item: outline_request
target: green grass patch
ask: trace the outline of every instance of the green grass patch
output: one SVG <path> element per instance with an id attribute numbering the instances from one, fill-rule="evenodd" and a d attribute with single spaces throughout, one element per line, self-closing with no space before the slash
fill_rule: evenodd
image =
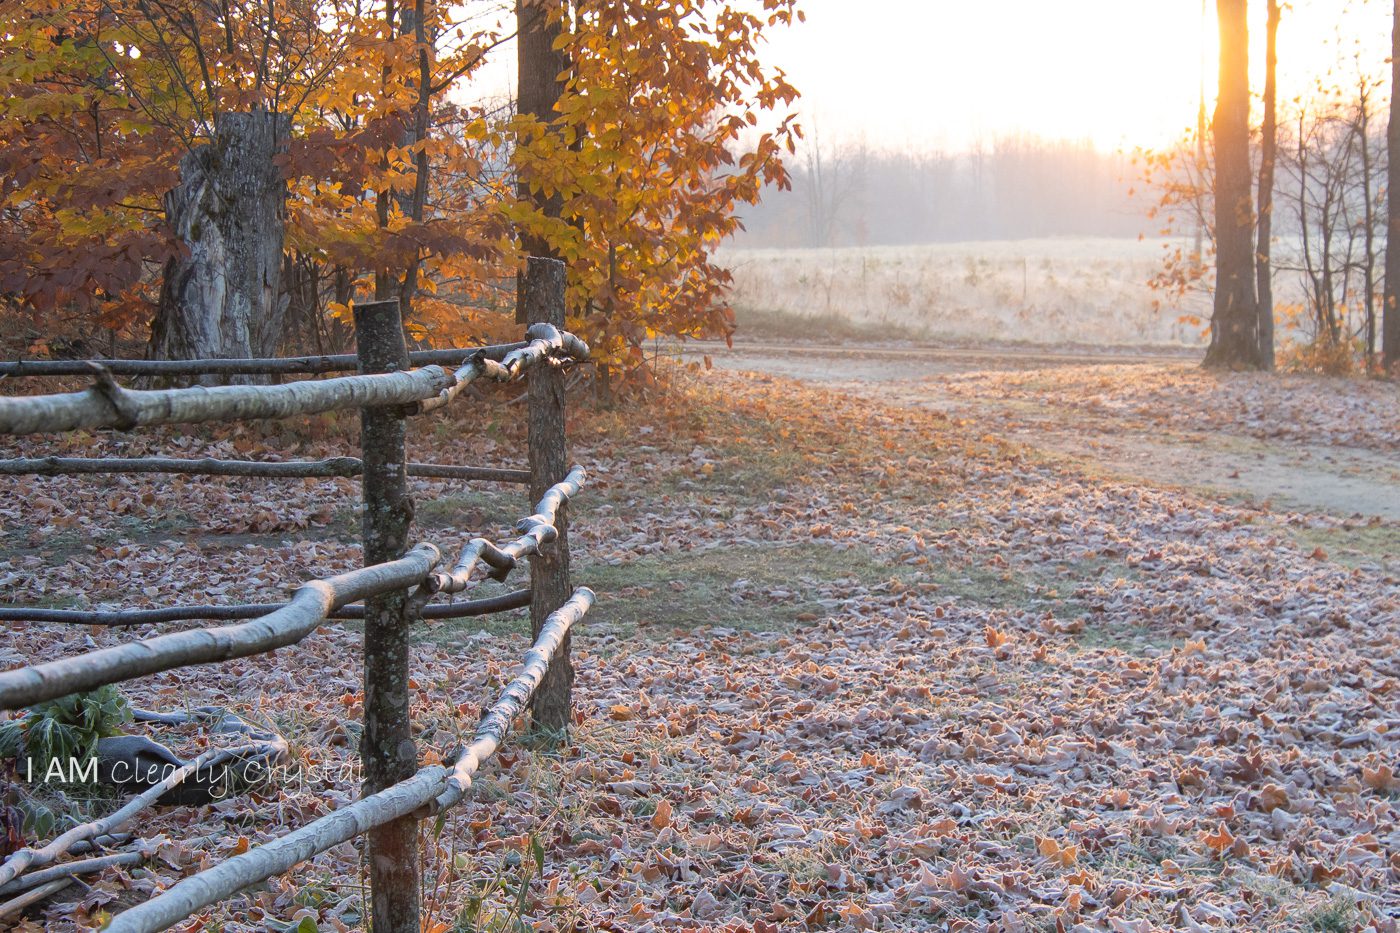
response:
<path id="1" fill-rule="evenodd" d="M 622 633 L 650 631 L 662 636 L 675 629 L 687 630 L 706 625 L 750 631 L 786 630 L 829 613 L 812 591 L 818 586 L 844 581 L 864 586 L 910 575 L 909 568 L 882 562 L 862 550 L 841 550 L 829 544 L 815 542 L 769 548 L 748 546 L 687 551 L 644 557 L 616 565 L 576 563 L 575 580 L 598 591 L 599 601 L 589 615 L 589 627 L 605 625 Z"/>
<path id="2" fill-rule="evenodd" d="M 1346 933 L 1359 928 L 1364 918 L 1354 902 L 1343 897 L 1334 897 L 1331 901 L 1305 913 L 1303 917 L 1304 924 L 1303 929 L 1315 933 Z"/>
<path id="3" fill-rule="evenodd" d="M 420 527 L 438 529 L 447 528 L 461 531 L 472 536 L 482 535 L 494 539 L 502 527 L 508 528 L 531 512 L 531 506 L 524 496 L 503 491 L 470 489 L 465 492 L 433 498 L 421 497 L 415 500 L 414 523 Z"/>
<path id="4" fill-rule="evenodd" d="M 1377 522 L 1365 524 L 1312 527 L 1284 524 L 1281 529 L 1300 549 L 1310 553 L 1320 548 L 1330 561 L 1351 568 L 1373 568 L 1377 566 L 1390 571 L 1400 571 L 1400 528 L 1393 523 Z"/>
<path id="5" fill-rule="evenodd" d="M 1117 650 L 1124 653 L 1144 657 L 1152 657 L 1171 650 L 1174 644 L 1173 640 L 1144 626 L 1135 625 L 1094 624 L 1091 616 L 1077 639 L 1079 649 L 1098 649 Z"/>

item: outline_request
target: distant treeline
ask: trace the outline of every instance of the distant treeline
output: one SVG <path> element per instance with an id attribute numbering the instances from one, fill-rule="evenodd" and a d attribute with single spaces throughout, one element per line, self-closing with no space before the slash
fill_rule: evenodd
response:
<path id="1" fill-rule="evenodd" d="M 831 145 L 813 135 L 790 162 L 792 191 L 765 190 L 761 203 L 741 212 L 746 230 L 735 239 L 738 247 L 811 247 L 881 245 L 1055 236 L 1134 236 L 1154 232 L 1145 218 L 1146 202 L 1129 194 L 1136 173 L 1128 156 L 1099 152 L 1089 143 L 1007 135 L 960 154 L 879 150 L 858 142 Z"/>

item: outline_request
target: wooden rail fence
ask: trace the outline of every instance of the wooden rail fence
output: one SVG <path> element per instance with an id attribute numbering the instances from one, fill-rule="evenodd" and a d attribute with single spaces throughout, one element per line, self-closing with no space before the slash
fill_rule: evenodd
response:
<path id="1" fill-rule="evenodd" d="M 536 727 L 563 733 L 570 724 L 568 634 L 594 603 L 593 591 L 569 583 L 567 505 L 587 480 L 582 468 L 565 469 L 563 367 L 587 359 L 588 346 L 564 329 L 564 266 L 556 260 L 531 258 L 521 281 L 529 325 L 525 341 L 496 347 L 407 352 L 397 300 L 354 306 L 357 354 L 283 359 L 168 361 L 25 361 L 0 363 L 0 376 L 93 376 L 93 386 L 81 392 L 0 398 L 0 434 L 23 434 L 296 416 L 334 410 L 361 410 L 361 456 L 290 462 L 151 457 L 126 459 L 48 457 L 0 460 L 0 474 L 167 473 L 261 478 L 359 476 L 362 487 L 363 568 L 302 584 L 286 603 L 91 611 L 0 606 L 0 621 L 130 626 L 200 619 L 237 624 L 191 628 L 0 672 L 0 708 L 14 710 L 55 698 L 173 669 L 268 652 L 300 642 L 329 619 L 364 618 L 364 730 L 360 748 L 365 780 L 359 800 L 267 843 L 184 879 L 154 898 L 118 914 L 107 929 L 120 933 L 160 930 L 347 840 L 365 835 L 375 933 L 419 933 L 418 821 L 464 799 L 477 769 L 494 754 L 516 719 L 529 708 Z M 416 619 L 480 615 L 529 605 L 533 640 L 519 671 L 476 725 L 472 740 L 441 765 L 419 768 L 409 713 L 409 638 Z M 406 462 L 405 439 L 409 418 L 443 409 L 475 380 L 528 381 L 528 470 Z M 24 892 L 0 905 L 0 919 L 71 883 L 78 873 L 138 862 L 128 852 L 60 864 L 61 858 L 128 838 L 117 831 L 202 768 L 241 758 L 275 756 L 283 746 L 257 742 L 205 753 L 105 818 L 70 829 L 43 847 L 20 849 L 0 863 L 0 895 Z M 407 480 L 410 476 L 529 484 L 534 510 L 516 525 L 517 538 L 498 545 L 482 537 L 469 540 L 449 569 L 432 543 L 410 544 L 412 505 Z M 117 384 L 116 375 L 217 377 L 335 373 L 354 369 L 355 375 L 283 383 L 135 390 Z M 503 582 L 525 557 L 530 561 L 530 587 L 498 596 L 450 601 L 470 588 L 479 570 Z"/>

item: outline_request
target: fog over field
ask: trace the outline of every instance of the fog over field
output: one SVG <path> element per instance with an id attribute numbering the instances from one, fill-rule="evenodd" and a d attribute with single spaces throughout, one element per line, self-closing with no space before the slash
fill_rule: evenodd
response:
<path id="1" fill-rule="evenodd" d="M 1192 294 L 1180 299 L 1153 292 L 1146 282 L 1159 267 L 1164 246 L 1175 247 L 1176 241 L 1084 237 L 816 249 L 729 249 L 721 257 L 734 276 L 733 298 L 741 332 L 818 336 L 823 329 L 839 334 L 847 323 L 872 338 L 1131 345 L 1200 345 L 1203 325 L 1182 321 L 1188 315 L 1209 317 L 1208 295 Z"/>

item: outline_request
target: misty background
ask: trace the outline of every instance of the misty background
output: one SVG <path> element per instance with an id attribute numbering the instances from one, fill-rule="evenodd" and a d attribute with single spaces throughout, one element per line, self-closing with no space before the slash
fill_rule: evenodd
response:
<path id="1" fill-rule="evenodd" d="M 875 246 L 1063 236 L 1134 237 L 1149 232 L 1144 199 L 1134 190 L 1134 162 L 1129 155 L 1099 152 L 1092 142 L 1046 139 L 1021 133 L 976 143 L 966 152 L 875 148 L 863 141 L 828 142 L 817 132 L 809 133 L 807 143 L 790 161 L 791 191 L 769 185 L 760 204 L 740 211 L 745 227 L 733 244 L 741 248 L 793 248 Z"/>

